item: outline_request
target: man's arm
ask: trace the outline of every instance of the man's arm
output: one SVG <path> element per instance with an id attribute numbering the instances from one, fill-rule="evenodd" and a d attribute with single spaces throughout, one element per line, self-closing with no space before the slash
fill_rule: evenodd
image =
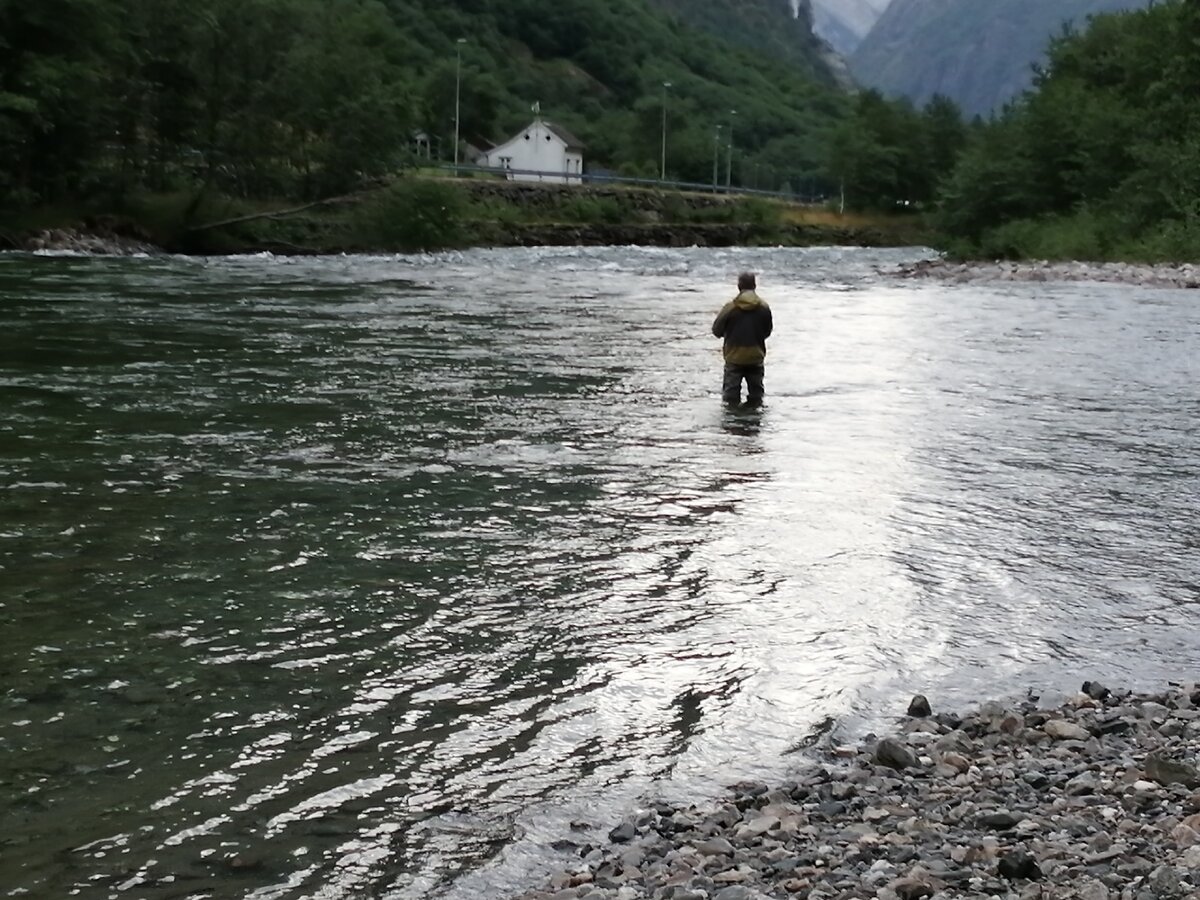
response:
<path id="1" fill-rule="evenodd" d="M 726 332 L 730 315 L 735 308 L 733 302 L 728 302 L 721 310 L 714 321 L 712 329 L 713 335 L 718 338 L 723 338 Z"/>
<path id="2" fill-rule="evenodd" d="M 770 307 L 764 304 L 765 318 L 764 339 L 770 337 L 773 331 L 773 316 Z"/>

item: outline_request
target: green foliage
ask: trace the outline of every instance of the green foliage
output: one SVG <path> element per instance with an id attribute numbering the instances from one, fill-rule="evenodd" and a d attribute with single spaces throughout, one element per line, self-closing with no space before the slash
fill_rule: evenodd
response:
<path id="1" fill-rule="evenodd" d="M 762 198 L 752 197 L 737 203 L 736 220 L 762 228 L 773 228 L 779 226 L 782 220 L 782 209 L 779 204 Z"/>
<path id="2" fill-rule="evenodd" d="M 566 6 L 546 0 L 465 0 L 450 4 L 435 0 L 0 0 L 0 202 L 26 204 L 84 197 L 117 208 L 139 193 L 213 192 L 254 200 L 327 197 L 413 161 L 413 135 L 418 128 L 431 136 L 435 159 L 453 159 L 456 104 L 460 137 L 476 145 L 502 139 L 527 122 L 533 101 L 587 142 L 589 164 L 659 173 L 664 80 L 670 80 L 667 167 L 671 176 L 706 181 L 712 176 L 713 129 L 738 109 L 734 173 L 747 169 L 766 146 L 790 134 L 826 132 L 844 108 L 811 36 L 795 42 L 775 34 L 783 23 L 802 37 L 803 27 L 767 0 L 718 0 L 679 13 L 669 0 L 579 0 Z M 741 22 L 741 44 L 758 32 L 771 40 L 786 62 L 707 32 Z M 796 177 L 795 160 L 776 154 L 769 177 L 777 183 Z"/>
<path id="3" fill-rule="evenodd" d="M 1120 258 L 1131 261 L 1154 262 L 1165 260 L 1200 260 L 1200 225 L 1194 221 L 1168 221 L 1159 224 L 1152 229 L 1142 232 L 1136 239 L 1130 240 L 1120 247 Z"/>
<path id="4" fill-rule="evenodd" d="M 581 195 L 570 199 L 555 208 L 554 214 L 560 221 L 576 223 L 600 223 L 617 224 L 629 221 L 633 215 L 632 211 L 626 208 L 614 197 L 597 197 Z"/>
<path id="5" fill-rule="evenodd" d="M 409 120 L 403 46 L 385 6 L 375 0 L 44 0 L 34 4 L 0 0 L 0 114 L 0 200 L 94 196 L 118 205 L 133 192 L 215 188 L 241 197 L 312 196 L 342 189 L 391 167 L 398 148 L 405 147 Z"/>
<path id="6" fill-rule="evenodd" d="M 945 97 L 936 97 L 920 112 L 906 102 L 889 102 L 874 90 L 859 94 L 852 113 L 834 129 L 829 146 L 827 168 L 829 181 L 844 187 L 848 205 L 860 209 L 886 210 L 924 205 L 933 199 L 937 186 L 949 175 L 967 140 L 966 128 L 956 107 Z"/>
<path id="7" fill-rule="evenodd" d="M 820 41 L 813 34 L 811 10 L 802 4 L 795 16 L 789 3 L 772 0 L 742 0 L 736 3 L 707 3 L 694 0 L 651 0 L 654 5 L 670 12 L 680 21 L 692 25 L 709 34 L 719 35 L 737 44 L 790 62 L 816 78 L 829 79 L 832 73 L 818 63 L 821 53 Z"/>
<path id="8" fill-rule="evenodd" d="M 980 255 L 989 258 L 1020 259 L 1032 258 L 1053 260 L 1100 259 L 1105 257 L 1108 240 L 1105 222 L 1089 214 L 1081 214 L 1073 217 L 1050 217 L 1040 220 L 1019 219 L 1008 222 L 987 234 L 980 248 Z"/>
<path id="9" fill-rule="evenodd" d="M 466 220 L 469 209 L 468 199 L 462 188 L 450 182 L 428 179 L 408 178 L 373 196 L 361 205 L 354 216 L 353 229 L 361 245 L 374 247 L 383 246 L 404 252 L 437 250 L 462 246 L 467 240 Z"/>
<path id="10" fill-rule="evenodd" d="M 1039 75 L 1034 89 L 976 135 L 942 190 L 938 222 L 942 230 L 967 241 L 982 255 L 1109 258 L 1120 257 L 1179 259 L 1196 257 L 1200 227 L 1200 118 L 1193 99 L 1200 86 L 1200 64 L 1195 64 L 1200 15 L 1188 0 L 1168 0 L 1141 11 L 1095 18 L 1085 32 L 1065 34 L 1052 43 L 1047 66 Z"/>

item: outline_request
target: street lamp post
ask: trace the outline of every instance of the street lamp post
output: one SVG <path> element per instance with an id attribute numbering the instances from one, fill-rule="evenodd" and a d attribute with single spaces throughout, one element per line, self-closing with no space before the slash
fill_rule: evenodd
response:
<path id="1" fill-rule="evenodd" d="M 465 37 L 456 40 L 456 81 L 455 104 L 455 117 L 454 164 L 456 168 L 459 164 L 460 128 L 461 71 L 461 54 L 462 48 L 466 41 Z"/>
<path id="2" fill-rule="evenodd" d="M 732 164 L 733 152 L 733 138 L 734 118 L 737 114 L 737 110 L 731 109 L 729 126 L 727 152 L 726 185 L 727 189 L 731 187 Z"/>
<path id="3" fill-rule="evenodd" d="M 716 124 L 714 131 L 714 147 L 713 166 L 712 185 L 715 193 L 719 184 L 719 161 L 720 139 L 722 125 Z"/>
<path id="4" fill-rule="evenodd" d="M 663 88 L 662 113 L 662 142 L 661 157 L 660 180 L 666 181 L 666 158 L 667 136 L 667 90 L 673 85 L 668 81 L 663 81 Z"/>

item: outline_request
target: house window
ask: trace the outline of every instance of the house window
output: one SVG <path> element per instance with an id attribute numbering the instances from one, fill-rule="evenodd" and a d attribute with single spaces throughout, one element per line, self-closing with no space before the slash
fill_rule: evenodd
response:
<path id="1" fill-rule="evenodd" d="M 499 160 L 500 166 L 507 169 L 511 167 L 512 157 L 500 157 Z"/>

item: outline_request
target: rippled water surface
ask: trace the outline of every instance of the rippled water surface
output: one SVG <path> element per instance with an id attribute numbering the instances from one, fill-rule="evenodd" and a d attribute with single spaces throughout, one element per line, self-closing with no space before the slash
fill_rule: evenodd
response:
<path id="1" fill-rule="evenodd" d="M 807 737 L 832 727 L 847 736 L 886 720 L 918 689 L 946 708 L 978 697 L 1074 686 L 1086 676 L 1139 687 L 1194 673 L 1200 661 L 1200 438 L 1196 435 L 1200 310 L 1193 293 L 1102 285 L 939 285 L 879 275 L 917 252 L 604 250 L 484 251 L 448 257 L 117 261 L 0 257 L 0 674 L 0 896 L 330 898 L 501 897 L 558 860 L 549 846 L 577 818 L 603 829 L 643 797 L 705 795 L 740 777 L 781 775 Z M 739 269 L 755 269 L 778 322 L 768 367 L 769 406 L 759 414 L 725 414 L 718 405 L 720 355 L 707 329 Z"/>

